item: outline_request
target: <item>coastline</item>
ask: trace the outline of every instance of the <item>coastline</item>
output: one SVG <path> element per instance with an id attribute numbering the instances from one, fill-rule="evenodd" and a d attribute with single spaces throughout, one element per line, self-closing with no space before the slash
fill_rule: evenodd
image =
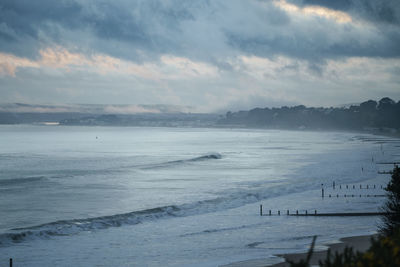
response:
<path id="1" fill-rule="evenodd" d="M 354 251 L 365 252 L 370 248 L 371 244 L 371 238 L 375 238 L 379 235 L 375 234 L 373 235 L 368 235 L 348 237 L 343 238 L 339 239 L 340 243 L 328 244 L 327 243 L 327 247 L 331 249 L 332 256 L 337 252 L 342 253 L 346 246 L 352 247 Z M 301 253 L 278 255 L 278 256 L 284 258 L 285 262 L 280 263 L 269 266 L 271 267 L 289 267 L 290 265 L 288 261 L 298 262 L 302 259 L 306 259 L 307 255 L 307 252 Z M 328 250 L 323 250 L 321 251 L 314 251 L 311 258 L 310 265 L 318 265 L 320 261 L 324 261 L 326 258 Z"/>
<path id="2" fill-rule="evenodd" d="M 378 238 L 378 233 L 358 236 L 348 236 L 339 239 L 339 242 L 318 244 L 318 247 L 326 247 L 325 249 L 314 251 L 311 258 L 310 265 L 313 266 L 319 266 L 319 261 L 324 261 L 326 258 L 328 249 L 330 249 L 333 256 L 337 252 L 342 253 L 346 247 L 352 247 L 353 251 L 364 252 L 370 248 L 371 244 L 371 238 Z M 279 263 L 270 263 L 270 259 L 255 259 L 232 263 L 227 265 L 223 265 L 223 267 L 240 267 L 244 266 L 249 267 L 290 267 L 289 261 L 298 262 L 302 259 L 306 259 L 308 251 L 301 253 L 278 254 L 274 256 L 283 261 Z M 392 133 L 394 132 L 380 131 L 345 131 L 344 132 L 358 134 L 369 134 L 373 136 L 398 139 L 400 139 L 400 132 Z"/>
<path id="3" fill-rule="evenodd" d="M 322 250 L 314 251 L 311 258 L 310 265 L 312 266 L 316 265 L 317 266 L 319 265 L 319 261 L 325 261 L 329 247 L 333 256 L 337 252 L 343 252 L 346 246 L 352 247 L 354 251 L 364 252 L 370 248 L 371 244 L 371 238 L 376 238 L 379 234 L 370 234 L 372 235 L 352 236 L 346 237 L 338 239 L 340 242 L 328 244 L 322 244 L 322 246 L 326 246 L 326 249 Z M 266 259 L 256 259 L 232 263 L 227 265 L 223 265 L 223 267 L 237 267 L 241 266 L 252 267 L 290 267 L 289 261 L 299 262 L 302 259 L 306 259 L 308 251 L 301 253 L 292 253 L 280 255 L 275 255 L 283 260 L 282 262 L 273 264 L 268 264 Z"/>

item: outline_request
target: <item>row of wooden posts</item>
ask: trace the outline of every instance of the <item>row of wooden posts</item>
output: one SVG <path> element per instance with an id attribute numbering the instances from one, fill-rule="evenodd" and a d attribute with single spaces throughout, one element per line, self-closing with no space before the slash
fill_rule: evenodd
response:
<path id="1" fill-rule="evenodd" d="M 344 213 L 340 212 L 330 213 L 317 213 L 317 210 L 314 210 L 314 212 L 308 213 L 308 209 L 307 211 L 306 209 L 304 213 L 300 213 L 297 209 L 295 213 L 290 213 L 290 211 L 286 209 L 286 215 L 289 216 L 327 216 L 331 217 L 336 216 L 342 216 L 340 217 L 347 216 L 378 216 L 386 214 L 388 213 L 383 212 L 350 212 Z M 276 215 L 280 216 L 281 215 L 281 211 L 279 210 L 275 213 L 273 215 L 272 210 L 269 210 L 268 214 L 264 214 L 263 211 L 263 207 L 260 203 L 260 216 L 271 216 Z"/>
<path id="2" fill-rule="evenodd" d="M 363 186 L 361 183 L 359 186 L 359 189 L 376 189 L 379 185 L 378 186 L 374 184 L 375 185 L 371 185 L 371 188 L 368 184 Z M 356 186 L 354 185 L 352 185 L 352 187 L 348 185 L 347 184 L 345 188 L 343 185 L 343 189 L 356 189 Z M 335 191 L 336 187 L 335 182 L 333 182 L 332 187 Z M 380 184 L 380 189 L 383 189 L 383 185 L 381 185 Z M 339 185 L 339 189 L 342 189 L 342 185 Z M 323 184 L 322 185 L 323 187 Z"/>
<path id="3" fill-rule="evenodd" d="M 364 188 L 360 183 L 360 189 L 376 189 L 378 187 L 374 184 L 371 188 L 367 184 Z M 322 188 L 321 189 L 321 195 L 323 199 L 325 196 L 325 190 L 323 184 L 321 184 Z M 371 195 L 367 194 L 369 195 L 364 195 L 362 196 L 368 197 L 375 197 L 379 196 L 380 197 L 385 195 Z M 352 185 L 352 188 L 347 185 L 346 184 L 346 189 L 356 189 L 356 186 L 354 185 Z M 354 194 L 350 195 L 344 194 L 344 197 L 350 196 L 354 197 Z M 335 182 L 333 182 L 333 190 L 335 190 L 336 184 L 335 186 Z M 342 185 L 339 185 L 339 189 L 342 189 Z M 380 185 L 380 189 L 383 189 L 383 187 L 384 186 Z M 337 197 L 339 197 L 339 194 L 336 194 Z M 360 198 L 362 195 L 360 193 Z M 331 197 L 331 195 L 328 196 Z"/>
<path id="4" fill-rule="evenodd" d="M 263 214 L 263 207 L 260 203 L 260 216 L 265 216 L 265 214 Z M 273 215 L 272 212 L 272 210 L 269 210 L 269 214 L 268 214 L 269 216 Z M 277 212 L 277 215 L 281 215 L 281 213 L 279 209 Z M 286 215 L 290 215 L 290 213 L 288 209 L 286 212 Z M 299 211 L 297 209 L 296 211 L 296 215 L 299 215 Z M 306 209 L 305 211 L 305 215 L 308 215 L 308 211 Z M 317 210 L 314 210 L 314 214 L 317 214 Z"/>
<path id="5" fill-rule="evenodd" d="M 384 197 L 387 195 L 381 194 L 377 194 L 371 195 L 373 194 L 369 195 L 371 194 L 364 195 L 360 194 L 361 195 L 349 194 L 345 194 L 341 195 L 337 194 L 336 195 L 330 194 L 328 196 L 329 198 L 334 197 L 338 198 L 341 197 L 347 198 L 348 197 L 361 197 L 359 198 L 364 197 Z M 325 197 L 323 193 L 322 196 L 323 197 Z"/>

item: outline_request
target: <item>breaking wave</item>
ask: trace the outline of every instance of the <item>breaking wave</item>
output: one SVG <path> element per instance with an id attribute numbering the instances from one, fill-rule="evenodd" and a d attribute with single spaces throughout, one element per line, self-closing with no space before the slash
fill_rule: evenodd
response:
<path id="1" fill-rule="evenodd" d="M 161 163 L 151 164 L 140 166 L 142 170 L 143 169 L 149 169 L 164 168 L 172 166 L 177 165 L 194 162 L 204 161 L 211 160 L 220 159 L 222 158 L 221 154 L 217 153 L 211 153 L 205 155 L 188 159 L 178 160 L 173 161 L 169 161 Z"/>
<path id="2" fill-rule="evenodd" d="M 166 207 L 161 207 L 121 214 L 82 219 L 62 220 L 39 225 L 30 227 L 12 229 L 11 232 L 0 235 L 0 245 L 6 245 L 11 242 L 21 242 L 29 238 L 44 238 L 54 236 L 61 236 L 77 234 L 81 232 L 98 230 L 113 227 L 119 227 L 123 225 L 133 225 L 149 220 L 154 220 L 163 217 L 174 216 L 180 209 L 175 206 L 164 206 Z"/>
<path id="3" fill-rule="evenodd" d="M 63 220 L 48 223 L 29 227 L 11 229 L 8 233 L 0 234 L 0 246 L 6 246 L 12 243 L 38 238 L 49 238 L 53 236 L 64 236 L 77 234 L 87 231 L 93 231 L 126 225 L 132 225 L 160 219 L 165 219 L 173 217 L 183 217 L 202 214 L 239 207 L 247 204 L 256 202 L 278 194 L 283 190 L 268 188 L 270 189 L 264 189 L 252 191 L 242 191 L 215 198 L 177 205 L 166 206 L 120 214 L 90 218 Z M 215 230 L 219 231 L 222 229 Z"/>
<path id="4" fill-rule="evenodd" d="M 20 184 L 35 182 L 40 181 L 45 179 L 47 177 L 41 176 L 34 176 L 30 177 L 18 178 L 4 179 L 0 180 L 0 185 L 5 186 Z"/>

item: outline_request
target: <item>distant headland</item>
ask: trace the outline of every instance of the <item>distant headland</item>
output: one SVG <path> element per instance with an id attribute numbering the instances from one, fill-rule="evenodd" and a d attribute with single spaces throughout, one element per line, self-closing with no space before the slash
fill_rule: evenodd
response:
<path id="1" fill-rule="evenodd" d="M 388 97 L 385 97 L 378 101 L 369 100 L 357 105 L 352 105 L 348 107 L 332 107 L 328 108 L 320 107 L 306 107 L 301 105 L 290 107 L 285 106 L 280 108 L 257 108 L 247 111 L 227 112 L 225 117 L 217 122 L 218 124 L 233 127 L 238 126 L 276 129 L 317 130 L 349 130 L 375 132 L 396 133 L 400 132 L 400 101 L 396 102 Z"/>

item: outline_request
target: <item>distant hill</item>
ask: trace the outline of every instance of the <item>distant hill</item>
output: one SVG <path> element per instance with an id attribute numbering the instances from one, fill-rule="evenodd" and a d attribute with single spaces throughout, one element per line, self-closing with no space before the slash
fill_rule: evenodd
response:
<path id="1" fill-rule="evenodd" d="M 318 107 L 320 108 L 306 107 L 302 105 L 290 107 L 272 108 L 257 108 L 247 111 L 231 112 L 227 112 L 226 116 L 217 123 L 220 125 L 231 126 L 254 127 L 259 127 L 275 129 L 299 129 L 322 130 L 360 130 L 379 131 L 400 132 L 400 101 L 396 103 L 395 101 L 387 97 L 377 101 L 369 100 L 358 105 L 352 105 L 344 107 L 328 108 Z"/>

